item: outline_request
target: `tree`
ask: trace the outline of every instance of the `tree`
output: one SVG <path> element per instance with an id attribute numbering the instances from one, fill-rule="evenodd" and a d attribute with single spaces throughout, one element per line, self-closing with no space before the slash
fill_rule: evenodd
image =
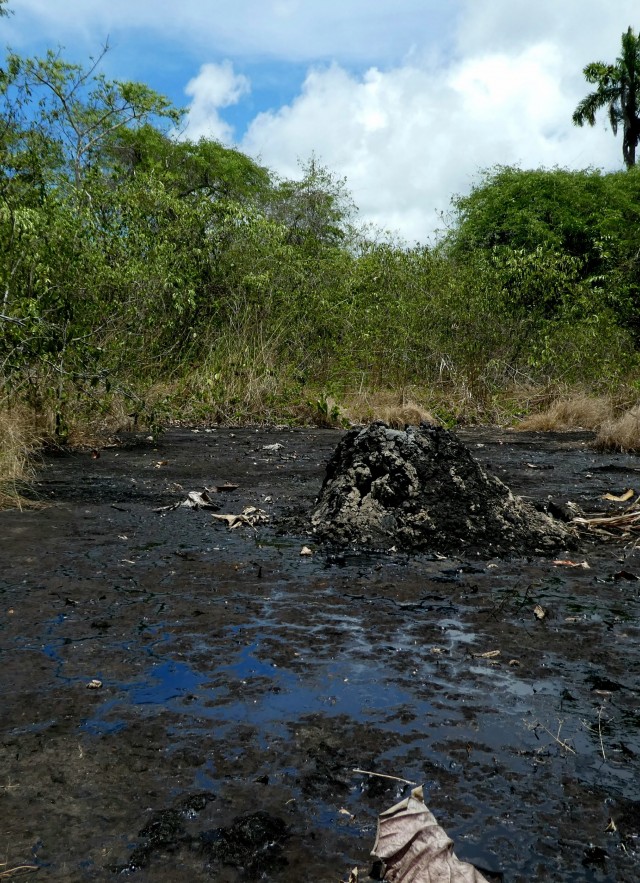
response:
<path id="1" fill-rule="evenodd" d="M 636 161 L 636 148 L 640 139 L 640 36 L 635 35 L 630 26 L 621 41 L 622 54 L 613 65 L 600 62 L 593 62 L 584 67 L 584 75 L 588 83 L 596 85 L 596 90 L 588 95 L 578 104 L 572 118 L 575 125 L 582 126 L 587 123 L 591 126 L 595 125 L 596 112 L 606 106 L 608 110 L 612 130 L 615 136 L 620 125 L 623 131 L 623 157 L 627 168 L 634 166 Z"/>
<path id="2" fill-rule="evenodd" d="M 351 219 L 357 211 L 346 185 L 346 179 L 338 179 L 312 156 L 309 162 L 301 165 L 302 176 L 301 180 L 284 180 L 275 190 L 270 213 L 273 218 L 287 227 L 290 245 L 306 248 L 310 253 L 328 246 L 343 247 L 347 245 L 351 231 Z"/>

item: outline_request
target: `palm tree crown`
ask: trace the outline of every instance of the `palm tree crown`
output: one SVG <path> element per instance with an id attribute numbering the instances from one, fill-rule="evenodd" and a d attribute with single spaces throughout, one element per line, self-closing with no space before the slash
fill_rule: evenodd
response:
<path id="1" fill-rule="evenodd" d="M 628 169 L 636 163 L 636 148 L 640 140 L 640 36 L 635 35 L 630 26 L 622 36 L 622 53 L 613 65 L 600 62 L 591 62 L 583 70 L 586 81 L 597 86 L 596 90 L 585 97 L 578 105 L 572 116 L 574 124 L 582 127 L 585 123 L 594 126 L 596 112 L 607 105 L 613 134 L 617 135 L 618 127 L 622 125 L 623 135 L 623 158 Z"/>

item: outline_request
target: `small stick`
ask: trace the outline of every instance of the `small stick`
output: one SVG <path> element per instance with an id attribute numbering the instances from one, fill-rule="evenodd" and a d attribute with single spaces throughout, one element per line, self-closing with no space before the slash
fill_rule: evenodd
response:
<path id="1" fill-rule="evenodd" d="M 600 707 L 598 713 L 598 731 L 599 737 L 602 756 L 604 761 L 606 762 L 606 757 L 604 748 L 603 743 L 601 725 L 601 718 L 604 707 L 604 702 Z"/>
<path id="2" fill-rule="evenodd" d="M 576 755 L 576 752 L 567 742 L 560 739 L 560 733 L 562 725 L 562 721 L 560 721 L 557 736 L 552 733 L 547 727 L 541 724 L 536 724 L 550 736 L 563 748 Z"/>
<path id="3" fill-rule="evenodd" d="M 399 782 L 410 785 L 417 785 L 417 783 L 403 778 L 394 776 L 365 770 L 357 768 L 354 768 L 353 771 L 355 773 L 378 777 Z"/>
<path id="4" fill-rule="evenodd" d="M 21 872 L 36 871 L 39 869 L 38 866 L 26 865 L 22 865 L 11 868 L 4 871 L 0 871 L 0 878 L 7 878 Z"/>

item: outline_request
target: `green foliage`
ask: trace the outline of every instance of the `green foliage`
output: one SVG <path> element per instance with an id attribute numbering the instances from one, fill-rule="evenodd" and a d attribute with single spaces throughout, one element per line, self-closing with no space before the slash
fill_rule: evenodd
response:
<path id="1" fill-rule="evenodd" d="M 51 414 L 59 437 L 65 436 L 76 408 L 101 419 L 113 400 L 129 399 L 131 410 L 152 425 L 171 416 L 224 420 L 313 418 L 317 423 L 341 423 L 337 402 L 356 389 L 429 387 L 437 397 L 439 413 L 454 415 L 466 401 L 492 409 L 497 395 L 512 385 L 584 380 L 606 386 L 635 369 L 635 341 L 639 336 L 640 173 L 492 170 L 469 195 L 455 200 L 455 226 L 439 248 L 407 248 L 392 241 L 370 238 L 355 224 L 355 209 L 344 183 L 312 158 L 301 170 L 300 181 L 282 181 L 244 154 L 213 141 L 188 142 L 178 139 L 180 112 L 144 85 L 105 80 L 94 61 L 85 69 L 50 53 L 42 60 L 8 55 L 0 81 L 0 354 L 2 394 Z"/>
<path id="2" fill-rule="evenodd" d="M 455 199 L 456 226 L 443 247 L 454 260 L 463 260 L 479 251 L 485 254 L 501 281 L 507 288 L 515 306 L 537 311 L 542 318 L 567 318 L 611 311 L 621 325 L 637 336 L 640 331 L 640 315 L 637 295 L 640 282 L 640 176 L 636 168 L 625 172 L 605 174 L 590 170 L 575 172 L 560 169 L 527 171 L 500 167 L 487 173 L 469 195 Z"/>

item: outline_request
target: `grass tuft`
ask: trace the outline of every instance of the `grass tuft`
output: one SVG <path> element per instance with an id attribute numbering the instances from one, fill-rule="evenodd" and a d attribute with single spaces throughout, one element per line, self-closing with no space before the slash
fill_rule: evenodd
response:
<path id="1" fill-rule="evenodd" d="M 24 498 L 23 493 L 27 485 L 34 478 L 34 457 L 42 445 L 42 436 L 35 421 L 33 414 L 28 408 L 21 406 L 10 406 L 6 402 L 0 406 L 0 509 L 21 508 L 39 506 L 37 502 Z"/>
<path id="2" fill-rule="evenodd" d="M 636 405 L 618 417 L 605 421 L 601 427 L 593 446 L 600 451 L 640 452 L 640 405 Z"/>
<path id="3" fill-rule="evenodd" d="M 602 396 L 597 397 L 584 394 L 575 395 L 555 400 L 549 407 L 544 410 L 526 417 L 513 427 L 518 431 L 562 431 L 580 429 L 597 431 L 606 423 L 614 419 L 615 407 L 611 398 Z"/>
<path id="4" fill-rule="evenodd" d="M 413 392 L 381 390 L 366 390 L 345 397 L 342 407 L 346 419 L 351 423 L 356 425 L 370 423 L 376 420 L 382 420 L 393 428 L 403 429 L 407 425 L 418 425 L 422 422 L 436 424 L 440 422 L 429 410 L 416 400 L 418 396 Z"/>

